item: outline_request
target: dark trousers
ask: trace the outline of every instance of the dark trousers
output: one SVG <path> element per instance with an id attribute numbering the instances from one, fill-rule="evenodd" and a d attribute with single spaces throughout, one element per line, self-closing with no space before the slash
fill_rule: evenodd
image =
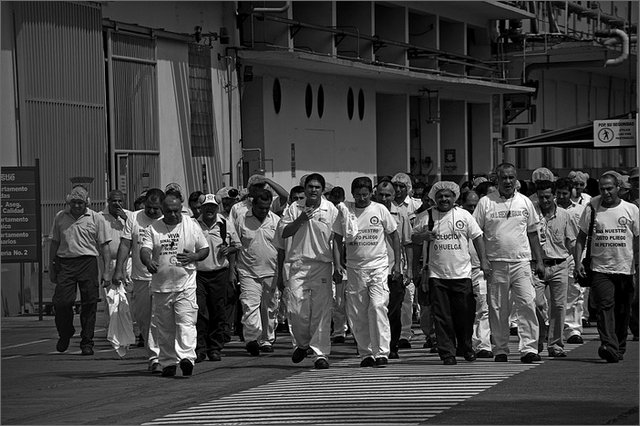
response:
<path id="1" fill-rule="evenodd" d="M 228 279 L 226 302 L 225 303 L 225 320 L 223 326 L 223 332 L 225 336 L 225 341 L 230 341 L 235 327 L 236 317 L 236 308 L 239 301 L 239 287 L 234 284 Z"/>
<path id="2" fill-rule="evenodd" d="M 402 329 L 401 318 L 401 313 L 405 292 L 404 281 L 402 275 L 395 281 L 390 274 L 388 277 L 389 298 L 388 309 L 388 317 L 390 325 L 390 352 L 398 352 L 398 341 L 399 341 Z"/>
<path id="3" fill-rule="evenodd" d="M 633 277 L 633 285 L 634 289 L 632 301 L 631 306 L 631 313 L 629 327 L 634 337 L 639 337 L 640 335 L 639 325 L 640 313 L 639 293 L 638 282 L 638 274 L 636 270 L 636 273 Z"/>
<path id="4" fill-rule="evenodd" d="M 81 326 L 81 348 L 94 346 L 94 333 L 96 320 L 97 304 L 99 297 L 99 275 L 97 257 L 91 256 L 82 256 L 73 258 L 56 258 L 56 267 L 58 268 L 57 281 L 52 301 L 55 309 L 55 322 L 58 333 L 61 338 L 70 338 L 76 333 L 73 325 L 74 307 L 78 288 L 80 292 L 81 304 L 80 322 Z"/>
<path id="5" fill-rule="evenodd" d="M 197 336 L 196 353 L 209 353 L 222 350 L 225 344 L 224 335 L 224 326 L 226 319 L 226 311 L 227 289 L 229 281 L 229 268 L 213 271 L 198 271 L 196 277 L 197 288 L 196 289 L 196 297 L 198 306 L 197 323 L 196 321 Z"/>
<path id="6" fill-rule="evenodd" d="M 591 290 L 597 309 L 597 327 L 602 345 L 604 345 L 619 353 L 624 353 L 626 349 L 626 342 L 628 331 L 631 307 L 631 301 L 633 297 L 633 276 L 620 274 L 606 274 L 594 271 L 593 282 Z"/>
<path id="7" fill-rule="evenodd" d="M 471 279 L 447 279 L 429 278 L 429 290 L 439 354 L 441 359 L 455 357 L 457 352 L 462 355 L 473 352 L 472 345 L 472 337 L 475 314 L 475 302 Z"/>

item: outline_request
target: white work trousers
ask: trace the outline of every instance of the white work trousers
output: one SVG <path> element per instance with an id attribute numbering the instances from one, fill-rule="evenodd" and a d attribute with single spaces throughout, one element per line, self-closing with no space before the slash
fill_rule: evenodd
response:
<path id="1" fill-rule="evenodd" d="M 472 268 L 472 275 L 473 290 L 476 306 L 476 311 L 472 337 L 472 348 L 476 353 L 482 350 L 491 351 L 491 331 L 489 321 L 489 312 L 487 300 L 487 283 L 485 279 L 483 271 L 479 268 Z"/>
<path id="2" fill-rule="evenodd" d="M 154 293 L 152 300 L 152 324 L 155 324 L 157 331 L 157 342 L 159 350 L 159 362 L 162 368 L 175 365 L 182 359 L 188 359 L 195 364 L 196 355 L 195 351 L 197 340 L 196 324 L 198 308 L 196 298 L 196 286 L 178 292 L 160 293 Z"/>
<path id="3" fill-rule="evenodd" d="M 345 306 L 345 296 L 346 278 L 339 283 L 333 283 L 333 311 L 332 315 L 333 329 L 333 337 L 341 336 L 342 337 L 346 337 L 348 327 Z"/>
<path id="4" fill-rule="evenodd" d="M 133 319 L 138 325 L 141 334 L 145 341 L 145 347 L 147 348 L 149 360 L 157 360 L 159 355 L 159 349 L 157 343 L 157 331 L 156 327 L 151 325 L 152 309 L 152 297 L 150 291 L 150 281 L 144 280 L 133 280 L 133 289 L 131 295 L 131 311 Z"/>
<path id="5" fill-rule="evenodd" d="M 311 348 L 318 358 L 327 358 L 331 349 L 330 335 L 331 331 L 332 297 L 332 263 L 297 261 L 285 264 L 284 269 L 284 277 L 286 281 L 285 296 L 288 309 L 288 319 L 291 333 L 298 347 L 304 349 Z"/>
<path id="6" fill-rule="evenodd" d="M 277 287 L 273 276 L 260 278 L 240 277 L 240 284 L 241 288 L 240 299 L 243 311 L 242 317 L 243 331 L 245 342 L 257 341 L 259 345 L 271 345 L 275 340 L 275 331 L 277 319 L 278 306 Z"/>
<path id="7" fill-rule="evenodd" d="M 390 350 L 390 327 L 388 316 L 389 291 L 387 282 L 388 278 L 388 267 L 372 269 L 356 269 L 347 267 L 346 310 L 351 329 L 357 343 L 358 351 L 361 358 L 372 357 L 388 357 Z"/>
<path id="8" fill-rule="evenodd" d="M 402 328 L 401 330 L 400 339 L 405 339 L 409 341 L 412 339 L 413 335 L 412 331 L 413 315 L 413 305 L 415 293 L 415 286 L 413 282 L 409 282 L 405 289 L 404 297 L 401 310 L 401 324 Z"/>
<path id="9" fill-rule="evenodd" d="M 539 327 L 536 314 L 535 299 L 535 292 L 532 281 L 530 261 L 509 262 L 496 261 L 490 262 L 493 272 L 487 287 L 489 307 L 489 318 L 494 347 L 494 355 L 509 354 L 508 344 L 509 340 L 509 326 L 510 296 L 515 308 L 515 314 L 518 322 L 519 352 L 523 355 L 530 352 L 536 354 L 538 353 L 537 343 L 539 334 Z"/>
<path id="10" fill-rule="evenodd" d="M 564 330 L 564 334 L 565 340 L 574 335 L 581 336 L 583 331 L 582 324 L 582 320 L 584 312 L 584 298 L 585 288 L 581 287 L 575 280 L 573 276 L 573 272 L 575 263 L 572 255 L 568 260 L 568 279 L 567 296 L 565 317 Z"/>

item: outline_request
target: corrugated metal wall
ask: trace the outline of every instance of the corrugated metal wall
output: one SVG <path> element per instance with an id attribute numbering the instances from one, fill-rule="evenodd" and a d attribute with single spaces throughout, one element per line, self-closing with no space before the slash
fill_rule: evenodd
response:
<path id="1" fill-rule="evenodd" d="M 71 187 L 70 178 L 74 176 L 88 176 L 95 179 L 89 188 L 94 207 L 98 210 L 105 197 L 107 162 L 107 137 L 105 99 L 104 61 L 102 38 L 102 19 L 100 9 L 91 5 L 61 2 L 15 2 L 15 28 L 21 147 L 20 157 L 22 165 L 33 165 L 35 158 L 39 158 L 41 167 L 43 230 L 48 231 L 55 213 L 64 206 L 64 199 Z"/>

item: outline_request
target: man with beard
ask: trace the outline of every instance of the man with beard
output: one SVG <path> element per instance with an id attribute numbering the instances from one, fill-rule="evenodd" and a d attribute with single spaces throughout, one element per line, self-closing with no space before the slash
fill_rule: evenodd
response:
<path id="1" fill-rule="evenodd" d="M 439 355 L 444 365 L 456 365 L 456 355 L 462 355 L 468 362 L 476 361 L 476 356 L 472 347 L 472 338 L 475 313 L 475 304 L 471 276 L 471 259 L 469 245 L 472 240 L 480 259 L 483 270 L 488 271 L 489 264 L 485 254 L 482 232 L 469 212 L 455 205 L 460 193 L 458 185 L 452 182 L 435 182 L 428 195 L 436 204 L 427 215 L 422 215 L 415 225 L 416 235 L 431 242 L 429 250 L 429 292 L 435 327 Z M 433 221 L 432 231 L 428 230 L 429 215 Z"/>
<path id="2" fill-rule="evenodd" d="M 331 243 L 333 239 L 333 228 L 338 212 L 335 206 L 322 196 L 325 186 L 325 179 L 321 174 L 313 173 L 307 176 L 304 183 L 304 198 L 293 203 L 285 210 L 282 220 L 282 239 L 286 240 L 285 247 L 283 271 L 280 275 L 285 283 L 284 296 L 288 312 L 289 327 L 296 345 L 292 357 L 293 363 L 300 363 L 307 355 L 307 350 L 311 347 L 316 357 L 314 363 L 315 369 L 325 369 L 329 367 L 328 358 L 331 348 L 330 336 L 331 330 L 332 278 L 333 256 Z"/>
<path id="3" fill-rule="evenodd" d="M 537 343 L 539 331 L 535 302 L 535 292 L 532 285 L 532 268 L 530 262 L 534 253 L 536 274 L 541 277 L 544 273 L 543 257 L 537 234 L 537 219 L 534 207 L 529 198 L 516 191 L 517 174 L 515 166 L 509 163 L 502 163 L 496 169 L 498 181 L 498 191 L 481 198 L 473 215 L 483 231 L 487 257 L 491 263 L 488 278 L 489 317 L 494 348 L 494 362 L 508 362 L 510 294 L 514 302 L 516 315 L 518 319 L 519 350 L 521 363 L 530 363 L 540 360 Z"/>

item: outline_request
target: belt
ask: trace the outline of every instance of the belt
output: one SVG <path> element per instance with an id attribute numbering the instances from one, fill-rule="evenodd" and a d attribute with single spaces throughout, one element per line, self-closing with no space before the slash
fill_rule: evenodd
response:
<path id="1" fill-rule="evenodd" d="M 566 261 L 566 259 L 544 259 L 543 262 L 545 266 L 553 266 L 558 265 Z"/>

